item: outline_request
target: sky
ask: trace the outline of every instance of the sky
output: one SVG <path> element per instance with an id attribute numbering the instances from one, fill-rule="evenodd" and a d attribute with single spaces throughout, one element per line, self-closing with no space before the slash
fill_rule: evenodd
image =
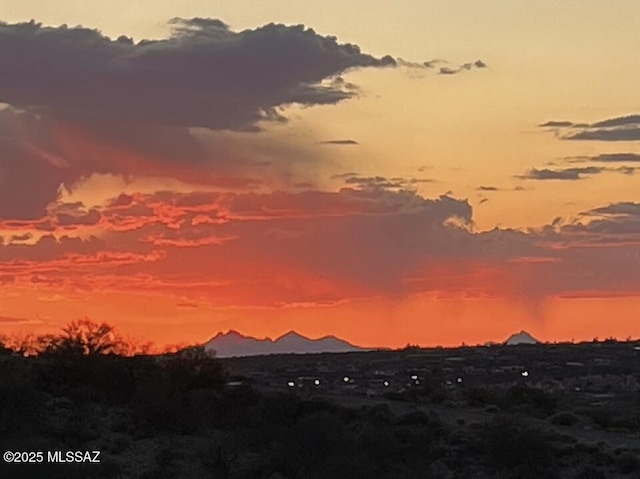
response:
<path id="1" fill-rule="evenodd" d="M 84 1 L 4 0 L 0 6 L 0 330 L 5 334 L 52 332 L 82 316 L 115 325 L 121 332 L 159 344 L 198 343 L 230 328 L 255 337 L 276 337 L 292 329 L 311 337 L 335 335 L 362 346 L 454 345 L 498 341 L 523 328 L 543 341 L 640 338 L 640 58 L 639 4 L 636 0 L 593 1 L 332 1 Z"/>

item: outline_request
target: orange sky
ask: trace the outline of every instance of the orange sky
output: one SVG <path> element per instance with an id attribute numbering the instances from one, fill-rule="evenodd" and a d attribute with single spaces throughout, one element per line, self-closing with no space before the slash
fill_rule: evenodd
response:
<path id="1" fill-rule="evenodd" d="M 320 6 L 285 0 L 273 5 L 163 1 L 112 4 L 104 11 L 73 1 L 52 6 L 43 0 L 9 0 L 0 5 L 0 60 L 6 73 L 0 80 L 0 333 L 49 332 L 80 316 L 111 323 L 127 334 L 161 343 L 199 342 L 229 328 L 258 337 L 275 337 L 291 329 L 315 338 L 330 333 L 364 346 L 443 345 L 497 341 L 522 328 L 544 341 L 640 336 L 640 203 L 637 170 L 640 166 L 640 63 L 635 60 L 640 37 L 633 21 L 640 13 L 638 1 L 577 3 L 439 1 L 383 3 L 326 1 Z"/>

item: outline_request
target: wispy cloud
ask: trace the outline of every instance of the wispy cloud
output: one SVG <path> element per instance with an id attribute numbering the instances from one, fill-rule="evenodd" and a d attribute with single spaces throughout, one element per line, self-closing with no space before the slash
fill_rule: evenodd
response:
<path id="1" fill-rule="evenodd" d="M 339 139 L 337 140 L 328 140 L 320 142 L 321 144 L 330 145 L 357 145 L 360 143 L 355 140 L 349 139 Z"/>
<path id="2" fill-rule="evenodd" d="M 517 178 L 528 180 L 567 180 L 571 181 L 583 179 L 586 176 L 599 174 L 607 170 L 603 167 L 599 167 L 592 166 L 588 167 L 559 169 L 539 169 L 533 168 L 523 175 L 519 176 Z"/>
<path id="3" fill-rule="evenodd" d="M 463 71 L 468 71 L 474 69 L 484 69 L 489 67 L 484 61 L 480 60 L 476 60 L 475 62 L 467 63 L 461 65 L 456 67 L 447 66 L 439 68 L 439 74 L 444 75 L 452 75 L 457 74 Z"/>
<path id="4" fill-rule="evenodd" d="M 563 140 L 610 141 L 640 141 L 640 115 L 634 114 L 599 121 L 592 123 L 577 123 L 570 121 L 557 121 L 553 120 L 540 124 L 539 127 L 549 128 L 562 133 L 558 136 Z"/>

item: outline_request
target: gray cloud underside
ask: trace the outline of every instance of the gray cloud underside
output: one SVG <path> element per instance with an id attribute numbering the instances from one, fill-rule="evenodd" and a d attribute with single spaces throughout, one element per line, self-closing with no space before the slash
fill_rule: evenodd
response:
<path id="1" fill-rule="evenodd" d="M 630 153 L 607 153 L 594 156 L 589 158 L 591 161 L 608 163 L 640 162 L 640 154 Z"/>
<path id="2" fill-rule="evenodd" d="M 0 23 L 0 102 L 12 106 L 0 111 L 0 219 L 34 219 L 42 216 L 47 206 L 58 199 L 60 187 L 72 188 L 78 180 L 97 174 L 112 174 L 129 178 L 138 176 L 175 178 L 188 183 L 216 185 L 219 176 L 239 187 L 256 187 L 256 181 L 237 171 L 243 162 L 274 163 L 273 171 L 290 172 L 292 159 L 314 160 L 315 152 L 294 150 L 288 146 L 264 146 L 246 136 L 241 142 L 229 139 L 225 130 L 258 131 L 265 122 L 285 122 L 283 109 L 294 102 L 306 106 L 334 104 L 358 95 L 358 87 L 339 75 L 357 68 L 395 67 L 399 63 L 389 55 L 379 58 L 363 53 L 357 45 L 339 43 L 335 37 L 324 36 L 302 26 L 268 25 L 236 32 L 217 19 L 173 19 L 173 33 L 168 39 L 135 41 L 123 36 L 112 40 L 96 30 L 82 27 L 47 27 L 34 22 L 15 24 Z M 484 63 L 477 62 L 460 68 L 481 68 Z M 425 61 L 423 68 L 435 65 Z"/>
<path id="3" fill-rule="evenodd" d="M 591 129 L 581 131 L 576 133 L 563 138 L 569 140 L 581 140 L 604 141 L 640 141 L 640 127 L 630 128 L 627 127 L 623 128 Z"/>
<path id="4" fill-rule="evenodd" d="M 570 168 L 557 170 L 547 169 L 538 169 L 534 168 L 518 178 L 530 180 L 577 180 L 581 179 L 586 175 L 593 175 L 601 173 L 606 169 L 603 167 L 583 167 L 581 168 Z"/>
<path id="5" fill-rule="evenodd" d="M 303 26 L 266 25 L 255 29 L 235 32 L 217 19 L 173 19 L 174 32 L 170 38 L 161 40 L 143 40 L 136 43 L 125 37 L 113 40 L 89 28 L 45 27 L 36 23 L 10 24 L 0 23 L 0 62 L 3 72 L 0 78 L 0 101 L 22 108 L 96 120 L 113 119 L 177 126 L 198 126 L 216 129 L 251 129 L 261 120 L 279 119 L 278 106 L 294 103 L 306 105 L 332 104 L 354 96 L 339 83 L 327 84 L 321 82 L 353 68 L 395 66 L 397 62 L 389 56 L 377 58 L 361 52 L 359 46 L 339 43 L 335 37 L 323 36 Z"/>
<path id="6" fill-rule="evenodd" d="M 576 123 L 569 121 L 549 121 L 538 126 L 541 127 L 547 127 L 559 129 L 570 129 L 572 130 L 560 138 L 566 140 L 605 141 L 640 141 L 640 115 L 634 114 L 607 119 L 589 124 L 590 123 Z"/>
<path id="7" fill-rule="evenodd" d="M 629 166 L 621 166 L 614 168 L 610 168 L 599 166 L 587 166 L 585 167 L 576 167 L 561 169 L 538 169 L 534 168 L 530 170 L 523 175 L 516 177 L 520 179 L 531 180 L 567 180 L 571 181 L 583 179 L 589 176 L 596 175 L 607 172 L 618 173 L 629 175 L 633 175 L 640 168 Z"/>

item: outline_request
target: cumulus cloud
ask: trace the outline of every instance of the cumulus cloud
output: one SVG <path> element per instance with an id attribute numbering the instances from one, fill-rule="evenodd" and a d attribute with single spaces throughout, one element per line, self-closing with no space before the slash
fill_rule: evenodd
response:
<path id="1" fill-rule="evenodd" d="M 0 220 L 38 220 L 61 195 L 62 188 L 71 189 L 81 180 L 95 174 L 113 174 L 129 179 L 140 177 L 170 178 L 191 184 L 233 189 L 258 189 L 278 174 L 277 182 L 308 182 L 309 178 L 291 178 L 293 163 L 305 158 L 307 171 L 322 154 L 268 137 L 241 134 L 260 130 L 266 124 L 286 121 L 286 107 L 292 104 L 307 106 L 334 104 L 359 96 L 359 88 L 341 75 L 354 69 L 396 67 L 400 63 L 391 56 L 375 57 L 364 52 L 356 45 L 339 42 L 336 37 L 320 35 L 308 27 L 271 24 L 235 32 L 219 19 L 172 19 L 173 33 L 166 39 L 134 41 L 126 37 L 110 38 L 93 29 L 81 27 L 49 27 L 35 22 L 12 24 L 0 23 L 0 101 L 11 106 L 0 111 Z M 257 165 L 270 167 L 258 177 L 247 170 Z M 356 144 L 352 139 L 327 141 L 327 145 Z M 97 221 L 95 213 L 85 221 Z M 62 223 L 73 219 L 60 217 Z"/>
<path id="2" fill-rule="evenodd" d="M 357 45 L 339 43 L 335 37 L 323 36 L 303 26 L 268 25 L 235 33 L 218 19 L 173 19 L 173 34 L 169 39 L 134 42 L 122 37 L 114 40 L 88 28 L 46 27 L 34 22 L 18 24 L 0 24 L 0 59 L 4 72 L 0 80 L 0 100 L 16 107 L 95 121 L 110 120 L 173 126 L 244 130 L 255 129 L 259 121 L 280 119 L 279 106 L 294 103 L 305 105 L 332 104 L 352 97 L 353 93 L 335 84 L 326 85 L 322 81 L 353 68 L 395 66 L 397 62 L 390 56 L 379 58 L 363 53 Z"/>

